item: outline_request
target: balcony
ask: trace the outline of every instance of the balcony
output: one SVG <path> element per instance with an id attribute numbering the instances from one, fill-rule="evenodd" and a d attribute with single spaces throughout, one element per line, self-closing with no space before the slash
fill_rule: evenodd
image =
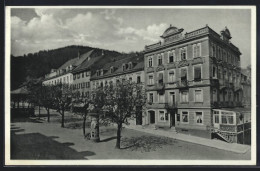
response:
<path id="1" fill-rule="evenodd" d="M 242 102 L 234 102 L 234 105 L 237 107 L 242 107 L 242 105 L 243 107 Z"/>
<path id="2" fill-rule="evenodd" d="M 212 102 L 211 105 L 211 107 L 215 108 L 219 108 L 220 107 L 220 103 L 218 102 Z"/>
<path id="3" fill-rule="evenodd" d="M 236 102 L 230 101 L 227 101 L 223 102 L 214 102 L 214 105 L 213 103 L 212 107 L 219 108 L 231 108 L 236 107 Z"/>
<path id="4" fill-rule="evenodd" d="M 154 70 L 154 67 L 147 67 L 147 68 L 146 72 L 149 73 L 154 72 L 155 68 Z"/>
<path id="5" fill-rule="evenodd" d="M 210 82 L 211 86 L 216 87 L 218 87 L 220 83 L 220 80 L 216 79 L 210 79 Z"/>
<path id="6" fill-rule="evenodd" d="M 165 109 L 176 109 L 177 107 L 177 102 L 173 103 L 166 103 L 165 107 L 167 108 Z"/>
<path id="7" fill-rule="evenodd" d="M 167 103 L 154 103 L 148 102 L 146 105 L 147 109 L 165 109 L 167 105 Z"/>
<path id="8" fill-rule="evenodd" d="M 201 57 L 197 57 L 193 59 L 192 62 L 193 65 L 198 64 L 203 64 L 204 63 L 204 59 Z"/>
<path id="9" fill-rule="evenodd" d="M 177 87 L 180 88 L 186 88 L 190 85 L 189 84 L 188 80 L 181 80 L 177 82 Z"/>
<path id="10" fill-rule="evenodd" d="M 146 90 L 151 91 L 162 91 L 163 93 L 165 86 L 165 84 L 163 83 L 158 83 L 154 84 L 149 84 L 146 86 Z"/>
<path id="11" fill-rule="evenodd" d="M 234 89 L 234 83 L 232 82 L 229 83 L 229 88 Z"/>

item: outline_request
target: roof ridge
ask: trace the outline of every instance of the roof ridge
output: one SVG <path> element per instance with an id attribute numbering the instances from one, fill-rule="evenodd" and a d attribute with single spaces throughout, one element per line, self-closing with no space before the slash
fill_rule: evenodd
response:
<path id="1" fill-rule="evenodd" d="M 138 57 L 136 56 L 129 56 L 131 57 L 126 57 L 122 59 L 114 61 L 107 63 L 107 64 L 116 62 L 128 59 L 129 58 Z"/>

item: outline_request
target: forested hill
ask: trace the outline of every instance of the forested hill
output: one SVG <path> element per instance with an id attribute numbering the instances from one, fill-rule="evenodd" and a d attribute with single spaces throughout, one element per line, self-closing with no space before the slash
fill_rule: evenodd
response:
<path id="1" fill-rule="evenodd" d="M 81 54 L 85 53 L 93 49 L 95 49 L 94 53 L 92 55 L 96 56 L 97 55 L 101 55 L 102 53 L 102 49 L 94 48 L 86 46 L 76 46 L 72 45 L 74 46 L 69 46 L 57 49 L 51 50 L 46 50 L 40 51 L 36 53 L 30 53 L 26 55 L 22 56 L 19 56 L 15 57 L 11 55 L 11 90 L 18 88 L 20 85 L 29 80 L 33 78 L 45 77 L 44 76 L 45 74 L 49 73 L 52 68 L 56 69 L 70 59 L 74 58 L 78 56 L 78 52 Z M 112 58 L 123 54 L 120 53 L 115 51 L 104 50 L 104 54 L 105 53 L 107 57 L 111 57 Z"/>

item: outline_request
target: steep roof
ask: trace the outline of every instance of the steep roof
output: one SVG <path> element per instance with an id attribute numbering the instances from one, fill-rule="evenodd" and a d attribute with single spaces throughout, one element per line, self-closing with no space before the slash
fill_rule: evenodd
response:
<path id="1" fill-rule="evenodd" d="M 102 56 L 93 57 L 88 60 L 86 60 L 74 69 L 73 72 L 74 73 L 89 69 L 90 69 L 90 67 L 98 61 L 102 59 L 104 56 L 100 55 Z"/>
<path id="2" fill-rule="evenodd" d="M 78 66 L 83 62 L 89 57 L 90 57 L 90 56 L 93 52 L 95 50 L 92 50 L 88 52 L 81 55 L 80 54 L 80 58 L 79 59 L 75 61 L 74 66 Z"/>
<path id="3" fill-rule="evenodd" d="M 94 50 L 92 50 L 88 52 L 81 55 L 80 55 L 79 59 L 78 57 L 71 59 L 66 62 L 60 67 L 59 66 L 58 70 L 65 69 L 67 68 L 65 67 L 72 65 L 77 67 L 78 66 L 83 62 L 91 55 Z"/>
<path id="4" fill-rule="evenodd" d="M 133 72 L 137 70 L 142 70 L 144 67 L 144 59 L 143 54 L 135 55 L 137 54 L 130 54 L 128 55 L 122 59 L 107 63 L 100 68 L 98 69 L 103 69 L 103 75 L 101 76 L 97 76 L 95 71 L 93 75 L 92 74 L 92 79 L 97 79 L 101 78 L 106 77 L 123 74 L 126 73 Z M 123 64 L 126 64 L 130 63 L 131 61 L 133 65 L 131 69 L 126 69 L 128 70 L 123 71 Z M 111 67 L 113 67 L 115 68 L 114 72 L 111 73 L 110 70 Z"/>
<path id="5" fill-rule="evenodd" d="M 67 67 L 74 64 L 78 58 L 79 57 L 71 59 L 66 62 L 61 66 L 57 69 L 59 70 L 64 69 L 66 69 L 66 67 Z"/>
<path id="6" fill-rule="evenodd" d="M 29 92 L 27 88 L 25 87 L 27 86 L 22 86 L 24 87 L 21 87 L 15 90 L 11 91 L 11 93 L 12 95 L 17 94 L 29 94 Z"/>

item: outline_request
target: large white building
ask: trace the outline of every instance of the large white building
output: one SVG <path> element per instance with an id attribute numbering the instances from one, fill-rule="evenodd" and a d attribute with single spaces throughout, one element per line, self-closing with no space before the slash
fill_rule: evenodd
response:
<path id="1" fill-rule="evenodd" d="M 70 60 L 65 63 L 57 69 L 52 69 L 50 73 L 45 75 L 45 80 L 43 81 L 43 85 L 55 85 L 59 83 L 68 84 L 72 84 L 73 82 L 73 76 L 72 72 L 76 67 L 80 65 L 90 57 L 93 51 L 92 49 L 91 51 L 90 51 L 77 57 Z"/>

